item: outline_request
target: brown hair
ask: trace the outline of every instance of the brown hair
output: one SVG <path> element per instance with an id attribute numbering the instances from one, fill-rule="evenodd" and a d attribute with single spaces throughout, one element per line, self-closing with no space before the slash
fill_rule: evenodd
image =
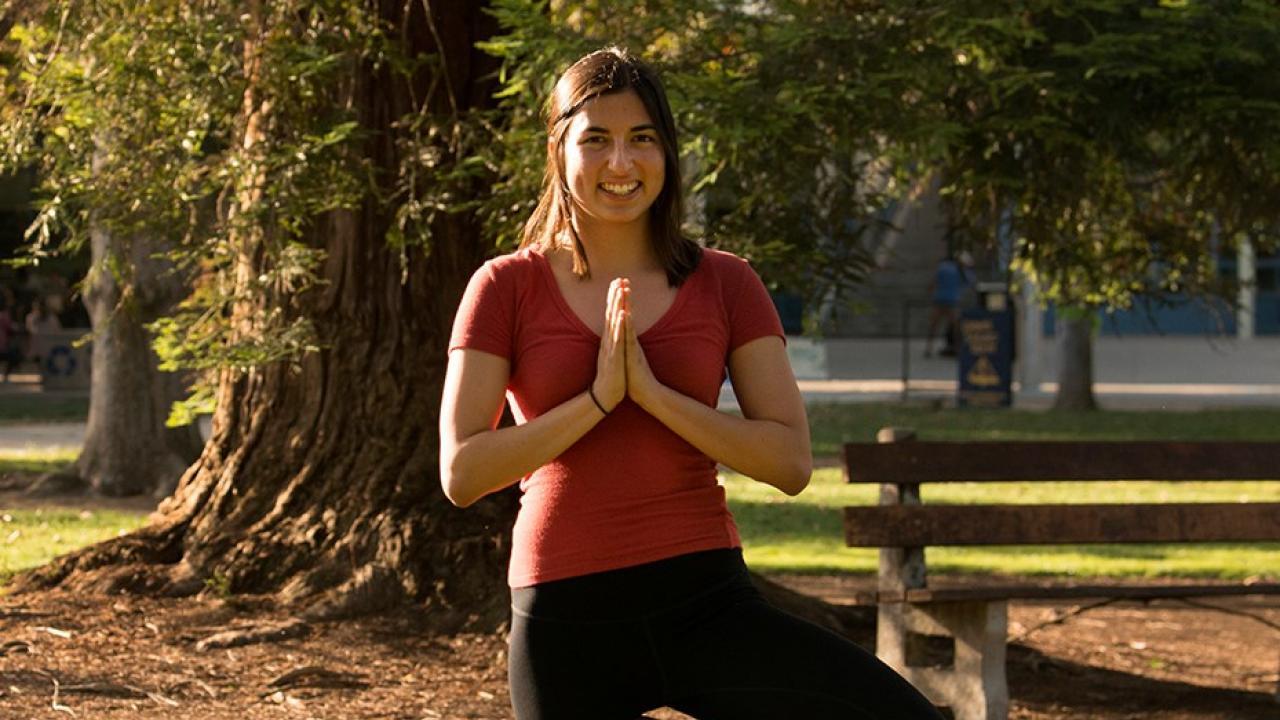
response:
<path id="1" fill-rule="evenodd" d="M 665 269 L 670 286 L 678 286 L 694 271 L 701 257 L 701 249 L 696 242 L 680 233 L 683 205 L 676 128 L 663 86 L 652 68 L 620 48 L 610 47 L 587 54 L 567 69 L 558 80 L 547 105 L 548 152 L 541 195 L 537 205 L 524 227 L 521 248 L 533 246 L 546 252 L 556 246 L 557 237 L 566 230 L 572 235 L 573 273 L 580 278 L 590 277 L 590 271 L 585 249 L 571 221 L 571 204 L 563 164 L 563 145 L 570 120 L 586 102 L 600 96 L 632 90 L 637 94 L 657 128 L 664 156 L 664 186 L 648 210 L 653 250 Z"/>

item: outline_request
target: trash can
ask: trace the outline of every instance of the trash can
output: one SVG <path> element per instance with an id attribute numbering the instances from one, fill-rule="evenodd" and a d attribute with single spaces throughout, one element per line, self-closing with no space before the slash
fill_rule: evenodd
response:
<path id="1" fill-rule="evenodd" d="M 957 404 L 961 407 L 1009 407 L 1012 403 L 1012 368 L 1014 357 L 1014 314 L 1007 290 L 1003 284 L 982 283 L 977 286 L 978 306 L 966 309 L 961 314 L 958 336 L 958 360 L 959 376 Z"/>
<path id="2" fill-rule="evenodd" d="M 80 340 L 87 337 L 92 331 L 88 328 L 70 328 L 59 331 L 42 333 L 31 338 L 28 354 L 38 358 L 42 388 L 48 390 L 90 390 L 91 343 L 76 344 Z"/>

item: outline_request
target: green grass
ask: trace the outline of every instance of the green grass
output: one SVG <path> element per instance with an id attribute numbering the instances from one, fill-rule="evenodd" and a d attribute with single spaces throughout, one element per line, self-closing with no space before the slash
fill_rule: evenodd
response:
<path id="1" fill-rule="evenodd" d="M 146 514 L 104 510 L 89 511 L 70 508 L 0 509 L 0 585 L 4 585 L 14 573 L 39 566 L 60 555 L 96 542 L 125 533 L 142 525 L 146 519 Z"/>
<path id="2" fill-rule="evenodd" d="M 78 454 L 78 450 L 67 448 L 58 448 L 52 449 L 35 448 L 20 450 L 0 450 L 0 477 L 13 473 L 41 474 L 54 471 L 74 462 Z"/>
<path id="3" fill-rule="evenodd" d="M 87 419 L 89 402 L 88 396 L 52 396 L 44 394 L 6 394 L 0 400 L 0 424 L 43 422 L 79 422 Z"/>
<path id="4" fill-rule="evenodd" d="M 875 504 L 877 487 L 844 483 L 838 468 L 817 470 L 809 489 L 792 499 L 770 487 L 735 474 L 725 478 L 731 508 L 743 537 L 747 561 L 754 569 L 766 572 L 826 573 L 831 572 L 875 573 L 878 553 L 877 549 L 844 547 L 841 507 Z M 1122 545 L 931 548 L 926 551 L 931 572 L 955 572 L 1097 576 L 1164 576 L 1242 578 L 1263 574 L 1280 577 L 1280 544 Z M 1280 482 L 1239 482 L 1189 483 L 1158 482 L 1024 483 L 958 483 L 923 488 L 925 502 L 968 503 L 1018 503 L 1280 501 Z"/>
<path id="5" fill-rule="evenodd" d="M 923 439 L 1097 439 L 1280 440 L 1280 409 L 1227 410 L 1204 412 L 1143 412 L 1051 413 L 1009 410 L 940 410 L 892 404 L 812 405 L 810 415 L 816 456 L 835 456 L 842 441 L 872 441 L 878 428 L 891 425 L 915 428 Z M 730 474 L 726 479 L 731 506 L 743 535 L 747 558 L 754 568 L 768 572 L 875 572 L 877 550 L 844 548 L 840 508 L 849 504 L 874 504 L 876 488 L 842 483 L 838 468 L 819 469 L 810 487 L 797 498 L 789 498 L 767 486 Z M 1135 545 L 992 548 L 930 548 L 927 553 L 932 572 L 1243 578 L 1256 575 L 1280 577 L 1280 544 L 1204 544 L 1195 546 Z M 1250 482 L 1180 483 L 1153 482 L 948 484 L 923 489 L 928 502 L 997 502 L 1017 498 L 1019 502 L 1196 502 L 1254 500 L 1280 501 L 1280 483 Z M 0 510 L 8 518 L 0 523 L 0 585 L 15 571 L 35 566 L 68 551 L 140 526 L 146 515 L 111 511 L 95 512 L 87 516 L 68 509 Z M 74 460 L 74 451 L 9 451 L 0 453 L 0 474 L 49 472 Z M 0 423 L 18 415 L 5 401 Z"/>
<path id="6" fill-rule="evenodd" d="M 1280 409 L 1219 410 L 1198 412 L 1114 411 L 1083 413 L 1052 413 L 1032 411 L 934 409 L 893 404 L 824 404 L 809 407 L 815 455 L 833 457 L 843 441 L 872 441 L 878 428 L 889 426 L 913 427 L 923 440 L 1280 440 Z M 839 469 L 829 468 L 817 471 L 809 488 L 797 498 L 788 498 L 772 488 L 732 474 L 725 477 L 730 504 L 742 532 L 748 563 L 764 572 L 875 572 L 878 550 L 844 548 L 840 507 L 876 503 L 876 487 L 843 483 Z M 929 569 L 934 572 L 959 572 L 1095 576 L 1280 577 L 1280 544 L 1124 545 L 934 548 L 927 549 Z M 1280 482 L 1173 482 L 1059 483 L 927 484 L 922 491 L 926 502 L 972 503 L 1017 501 L 1022 503 L 1280 501 Z"/>
<path id="7" fill-rule="evenodd" d="M 1280 408 L 1237 409 L 1201 411 L 1111 411 L 1066 413 L 1004 409 L 937 410 L 919 406 L 892 404 L 813 404 L 808 409 L 815 456 L 835 456 L 844 441 L 873 441 L 878 429 L 887 426 L 901 426 L 915 429 L 922 440 L 1201 440 L 1280 440 Z"/>
<path id="8" fill-rule="evenodd" d="M 86 511 L 64 508 L 17 509 L 0 506 L 0 586 L 16 572 L 38 566 L 61 554 L 116 535 L 121 531 L 138 527 L 145 519 L 145 514 L 110 511 Z M 75 460 L 78 451 L 70 449 L 44 450 L 0 450 L 0 479 L 13 473 L 40 474 L 60 469 Z"/>

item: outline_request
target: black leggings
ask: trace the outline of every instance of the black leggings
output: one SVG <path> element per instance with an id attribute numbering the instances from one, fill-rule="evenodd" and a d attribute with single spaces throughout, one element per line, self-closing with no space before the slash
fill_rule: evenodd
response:
<path id="1" fill-rule="evenodd" d="M 875 657 L 844 638 L 781 611 L 766 603 L 752 584 L 739 550 L 716 550 L 680 556 L 640 566 L 514 589 L 508 675 L 517 720 L 633 720 L 648 710 L 666 705 L 701 720 L 829 720 L 937 719 L 941 717 L 921 694 Z"/>

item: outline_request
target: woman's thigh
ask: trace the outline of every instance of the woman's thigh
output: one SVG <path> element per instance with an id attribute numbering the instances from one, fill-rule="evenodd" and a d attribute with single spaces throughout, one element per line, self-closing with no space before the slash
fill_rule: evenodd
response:
<path id="1" fill-rule="evenodd" d="M 908 720 L 934 720 L 940 717 L 934 707 L 904 679 L 868 652 L 844 638 L 774 608 L 758 597 L 742 599 L 729 607 L 721 606 L 712 618 L 702 614 L 695 625 L 677 624 L 679 637 L 668 637 L 663 656 L 669 659 L 673 707 L 700 720 L 744 720 L 801 717 L 811 720 Z"/>
<path id="2" fill-rule="evenodd" d="M 661 704 L 661 682 L 650 645 L 640 622 L 580 623 L 535 618 L 516 614 L 512 618 L 509 655 L 509 680 L 513 707 L 518 720 L 633 720 L 646 710 Z"/>

